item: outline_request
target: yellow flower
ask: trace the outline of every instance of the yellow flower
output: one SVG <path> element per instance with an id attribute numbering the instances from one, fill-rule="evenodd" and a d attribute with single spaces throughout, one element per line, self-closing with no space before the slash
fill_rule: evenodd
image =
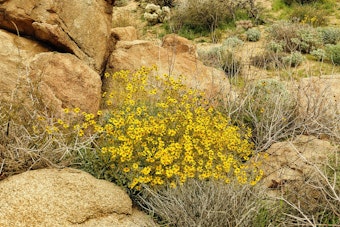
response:
<path id="1" fill-rule="evenodd" d="M 73 109 L 74 114 L 75 113 L 79 113 L 80 112 L 80 108 L 77 107 Z"/>

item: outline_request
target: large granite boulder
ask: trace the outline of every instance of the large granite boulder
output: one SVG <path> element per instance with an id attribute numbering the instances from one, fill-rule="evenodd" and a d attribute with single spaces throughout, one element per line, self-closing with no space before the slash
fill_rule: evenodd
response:
<path id="1" fill-rule="evenodd" d="M 150 226 L 155 226 L 152 220 L 144 214 L 132 207 L 132 202 L 126 192 L 112 183 L 102 180 L 98 180 L 89 174 L 79 170 L 65 168 L 67 169 L 43 169 L 30 171 L 10 177 L 0 181 L 0 226 L 8 227 L 13 226 L 75 226 L 129 226 L 133 227 Z"/>

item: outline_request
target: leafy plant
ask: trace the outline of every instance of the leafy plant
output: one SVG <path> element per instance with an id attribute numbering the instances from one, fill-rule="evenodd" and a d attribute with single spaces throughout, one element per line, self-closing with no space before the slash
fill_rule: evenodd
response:
<path id="1" fill-rule="evenodd" d="M 246 31 L 247 40 L 250 41 L 255 42 L 259 40 L 261 36 L 261 34 L 260 30 L 259 30 L 255 28 L 251 28 Z"/>
<path id="2" fill-rule="evenodd" d="M 299 52 L 294 52 L 289 55 L 282 58 L 284 64 L 294 67 L 299 66 L 305 59 L 303 55 Z"/>
<path id="3" fill-rule="evenodd" d="M 321 27 L 323 28 L 318 28 L 318 31 L 321 35 L 323 44 L 337 44 L 340 40 L 340 28 L 332 27 Z"/>
<path id="4" fill-rule="evenodd" d="M 340 65 L 340 44 L 334 45 L 329 45 L 331 44 L 327 45 L 326 46 L 326 50 L 327 56 L 331 61 L 332 63 L 336 65 Z"/>

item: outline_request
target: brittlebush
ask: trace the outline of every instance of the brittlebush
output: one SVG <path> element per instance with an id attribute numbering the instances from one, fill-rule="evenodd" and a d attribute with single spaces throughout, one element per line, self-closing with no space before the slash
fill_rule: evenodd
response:
<path id="1" fill-rule="evenodd" d="M 247 162 L 253 154 L 253 145 L 249 142 L 250 130 L 244 129 L 231 125 L 230 120 L 221 113 L 203 101 L 204 94 L 193 89 L 189 89 L 184 86 L 180 79 L 176 80 L 168 75 L 158 75 L 154 67 L 149 68 L 143 67 L 136 72 L 122 71 L 104 75 L 111 80 L 111 85 L 115 88 L 112 92 L 103 94 L 106 111 L 99 111 L 99 119 L 93 114 L 83 113 L 84 123 L 73 126 L 82 137 L 89 130 L 97 135 L 97 143 L 102 153 L 111 155 L 111 173 L 118 184 L 138 191 L 142 183 L 154 187 L 168 185 L 174 187 L 185 182 L 190 178 L 197 178 L 203 180 L 214 178 L 228 183 L 232 178 L 236 177 L 239 183 L 245 183 L 256 184 L 262 176 L 262 171 L 257 168 L 257 163 L 253 162 L 250 166 Z"/>

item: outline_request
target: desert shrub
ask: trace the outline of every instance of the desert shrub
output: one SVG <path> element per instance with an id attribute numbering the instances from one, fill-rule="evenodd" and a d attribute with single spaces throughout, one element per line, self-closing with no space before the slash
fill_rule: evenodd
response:
<path id="1" fill-rule="evenodd" d="M 156 5 L 158 5 L 162 7 L 165 6 L 170 7 L 174 7 L 176 4 L 176 0 L 147 0 L 148 3 L 152 3 Z"/>
<path id="2" fill-rule="evenodd" d="M 266 69 L 271 69 L 273 70 L 283 68 L 283 60 L 282 60 L 285 55 L 281 53 L 277 53 L 272 51 L 265 51 L 265 52 L 251 57 L 250 60 L 251 64 L 256 67 Z"/>
<path id="3" fill-rule="evenodd" d="M 128 1 L 126 0 L 115 0 L 114 2 L 114 6 L 118 7 L 122 7 L 127 5 Z"/>
<path id="4" fill-rule="evenodd" d="M 227 185 L 217 181 L 212 180 L 206 181 L 190 180 L 181 186 L 176 188 L 167 188 L 157 191 L 151 189 L 147 187 L 143 189 L 143 193 L 139 198 L 139 204 L 152 215 L 159 219 L 161 224 L 172 226 L 264 226 L 271 224 L 278 224 L 277 220 L 273 220 L 275 211 L 266 207 L 264 201 L 264 192 L 257 188 L 251 187 L 248 185 L 240 185 L 234 182 Z M 271 213 L 264 214 L 266 211 Z"/>
<path id="5" fill-rule="evenodd" d="M 106 106 L 111 110 L 101 113 L 101 117 L 97 121 L 95 115 L 84 113 L 84 122 L 75 126 L 81 135 L 88 133 L 96 135 L 98 152 L 106 158 L 105 162 L 109 164 L 104 175 L 109 176 L 117 184 L 133 191 L 138 190 L 141 184 L 145 184 L 155 188 L 159 186 L 169 185 L 176 188 L 177 182 L 181 184 L 192 178 L 203 180 L 213 178 L 227 183 L 232 179 L 236 179 L 241 183 L 255 184 L 261 177 L 262 173 L 254 166 L 245 163 L 253 154 L 252 145 L 247 139 L 251 133 L 245 128 L 233 126 L 228 118 L 212 107 L 207 106 L 203 99 L 204 95 L 193 89 L 187 89 L 181 82 L 167 75 L 152 74 L 153 68 L 142 67 L 141 69 L 133 73 L 122 71 L 106 76 L 112 78 L 112 84 L 115 88 L 111 93 L 103 94 Z"/>
<path id="6" fill-rule="evenodd" d="M 326 57 L 326 51 L 323 49 L 319 49 L 311 51 L 311 55 L 315 57 L 317 61 L 323 61 Z"/>
<path id="7" fill-rule="evenodd" d="M 265 79 L 252 83 L 247 83 L 240 92 L 237 98 L 227 96 L 225 110 L 230 116 L 235 125 L 245 125 L 252 129 L 252 141 L 254 142 L 256 151 L 262 151 L 267 149 L 274 143 L 288 138 L 296 133 L 299 133 L 296 112 L 297 100 L 294 94 L 288 90 L 287 86 L 281 81 L 273 79 Z"/>
<path id="8" fill-rule="evenodd" d="M 222 42 L 222 45 L 212 48 L 207 51 L 199 51 L 198 53 L 200 60 L 202 60 L 204 64 L 221 69 L 225 72 L 227 76 L 232 77 L 240 74 L 243 67 L 243 64 L 240 58 L 237 54 L 237 47 L 243 46 L 243 41 L 242 41 L 236 37 L 230 37 Z"/>
<path id="9" fill-rule="evenodd" d="M 221 53 L 221 58 L 222 68 L 224 72 L 225 72 L 227 76 L 232 77 L 236 76 L 240 74 L 243 67 L 243 64 L 241 59 L 239 56 L 238 57 L 234 51 L 226 49 L 221 49 L 223 50 Z"/>
<path id="10" fill-rule="evenodd" d="M 0 109 L 0 180 L 9 176 L 27 171 L 33 169 L 37 169 L 49 167 L 64 167 L 73 164 L 81 149 L 87 146 L 91 148 L 92 138 L 87 138 L 83 140 L 79 140 L 76 133 L 73 133 L 68 124 L 59 119 L 59 122 L 54 120 L 60 113 L 52 108 L 45 105 L 44 99 L 39 90 L 39 85 L 31 80 L 25 75 L 18 77 L 18 82 L 12 94 L 7 98 L 1 96 Z"/>
<path id="11" fill-rule="evenodd" d="M 289 55 L 282 58 L 284 64 L 289 66 L 294 67 L 299 66 L 305 59 L 305 58 L 301 53 L 296 51 L 297 52 L 293 52 Z"/>
<path id="12" fill-rule="evenodd" d="M 198 50 L 198 56 L 199 58 L 205 65 L 217 68 L 221 68 L 222 66 L 220 60 L 221 50 L 221 46 L 217 46 L 219 47 L 214 47 L 207 50 Z"/>
<path id="13" fill-rule="evenodd" d="M 229 37 L 222 42 L 222 46 L 228 48 L 235 48 L 243 45 L 245 43 L 242 40 L 235 36 L 231 36 L 233 37 Z"/>
<path id="14" fill-rule="evenodd" d="M 340 40 L 340 28 L 332 27 L 321 27 L 323 28 L 318 28 L 318 30 L 320 33 L 322 38 L 323 44 L 337 44 Z"/>
<path id="15" fill-rule="evenodd" d="M 322 42 L 321 37 L 317 30 L 310 26 L 311 25 L 306 25 L 284 21 L 280 21 L 272 25 L 268 30 L 269 34 L 269 38 L 273 41 L 277 43 L 283 43 L 283 50 L 287 52 L 301 51 L 303 53 L 309 53 L 313 50 L 321 46 Z"/>
<path id="16" fill-rule="evenodd" d="M 198 32 L 205 31 L 212 31 L 218 27 L 223 22 L 229 17 L 231 16 L 228 10 L 225 6 L 224 2 L 213 0 L 215 1 L 202 0 L 198 1 L 194 0 L 187 0 L 189 1 L 184 1 L 180 3 L 174 12 L 171 23 L 174 25 L 171 25 L 175 28 L 187 27 Z"/>
<path id="17" fill-rule="evenodd" d="M 329 45 L 331 44 L 327 45 L 326 46 L 326 52 L 327 56 L 331 61 L 332 63 L 336 65 L 340 65 L 340 44 L 334 45 Z"/>
<path id="18" fill-rule="evenodd" d="M 270 41 L 270 42 L 266 44 L 266 50 L 267 50 L 271 52 L 277 53 L 283 51 L 284 42 L 281 41 L 281 42 Z"/>
<path id="19" fill-rule="evenodd" d="M 250 20 L 239 20 L 235 22 L 237 28 L 238 27 L 242 28 L 246 30 L 247 30 L 253 27 L 253 22 Z"/>
<path id="20" fill-rule="evenodd" d="M 294 21 L 297 21 L 303 24 L 308 24 L 315 27 L 325 25 L 327 24 L 327 12 L 324 10 L 312 5 L 297 5 L 299 6 L 294 6 L 293 9 L 292 13 L 290 15 L 290 19 Z"/>
<path id="21" fill-rule="evenodd" d="M 305 4 L 309 4 L 318 2 L 322 2 L 322 0 L 283 0 L 283 1 L 285 4 L 290 6 L 290 5 L 298 3 L 296 4 L 303 4 L 301 5 Z"/>
<path id="22" fill-rule="evenodd" d="M 247 40 L 250 41 L 255 42 L 259 40 L 261 36 L 261 34 L 260 30 L 259 30 L 255 28 L 252 28 L 246 31 Z"/>

